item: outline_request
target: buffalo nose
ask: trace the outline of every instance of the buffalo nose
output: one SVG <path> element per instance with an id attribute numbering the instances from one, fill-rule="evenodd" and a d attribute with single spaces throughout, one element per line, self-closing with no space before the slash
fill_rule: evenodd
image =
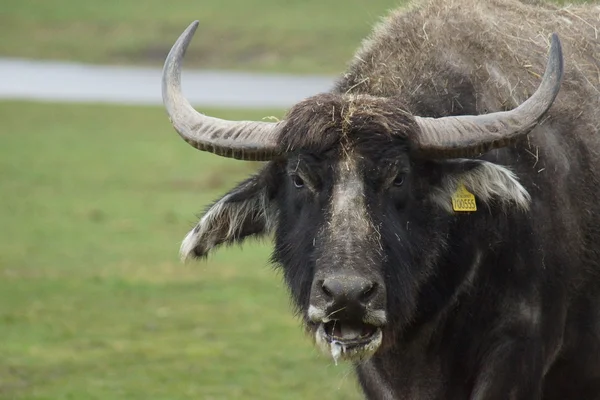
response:
<path id="1" fill-rule="evenodd" d="M 364 278 L 356 277 L 337 277 L 335 278 L 328 278 L 323 281 L 322 287 L 322 291 L 325 296 L 331 303 L 337 307 L 342 307 L 363 306 L 376 294 L 378 285 L 376 283 Z"/>

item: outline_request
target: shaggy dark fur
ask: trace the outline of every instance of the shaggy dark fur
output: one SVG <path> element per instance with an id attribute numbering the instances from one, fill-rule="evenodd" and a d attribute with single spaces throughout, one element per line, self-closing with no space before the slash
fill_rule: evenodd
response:
<path id="1" fill-rule="evenodd" d="M 213 205 L 186 241 L 194 244 L 195 256 L 203 256 L 216 246 L 274 232 L 275 241 L 274 262 L 281 267 L 298 311 L 312 335 L 318 325 L 308 317 L 308 307 L 320 305 L 322 279 L 341 274 L 358 274 L 376 283 L 376 304 L 388 317 L 383 329 L 383 344 L 372 357 L 355 361 L 357 374 L 366 396 L 371 399 L 428 399 L 519 400 L 600 399 L 600 80 L 599 5 L 560 8 L 536 1 L 498 0 L 433 0 L 391 13 L 367 39 L 331 93 L 319 94 L 296 105 L 288 113 L 280 144 L 286 153 Z M 412 115 L 435 117 L 509 110 L 527 99 L 537 89 L 547 58 L 549 33 L 558 32 L 564 48 L 565 76 L 560 93 L 545 119 L 524 141 L 471 160 L 426 160 L 414 158 L 411 150 L 417 133 Z M 478 212 L 454 214 L 449 205 L 452 192 L 462 180 L 477 197 Z M 339 199 L 348 200 L 347 208 L 340 208 Z M 340 323 L 359 316 L 345 314 Z M 345 187 L 346 179 L 361 187 Z"/>
<path id="2" fill-rule="evenodd" d="M 398 98 L 380 98 L 362 94 L 343 96 L 336 94 L 325 93 L 307 99 L 294 106 L 288 113 L 285 118 L 286 123 L 280 137 L 282 152 L 301 151 L 316 153 L 322 153 L 335 146 L 344 140 L 352 141 L 354 136 L 362 132 L 372 132 L 392 140 L 393 135 L 406 138 L 416 132 L 415 122 L 411 115 L 404 111 L 406 107 Z"/>

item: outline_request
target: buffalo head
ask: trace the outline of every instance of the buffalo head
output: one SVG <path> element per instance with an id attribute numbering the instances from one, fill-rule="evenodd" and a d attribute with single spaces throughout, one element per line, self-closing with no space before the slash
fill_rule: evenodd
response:
<path id="1" fill-rule="evenodd" d="M 175 129 L 187 143 L 200 150 L 231 158 L 268 162 L 260 172 L 243 182 L 209 207 L 202 219 L 183 241 L 180 254 L 184 259 L 203 256 L 219 245 L 242 241 L 246 237 L 274 234 L 274 262 L 282 267 L 285 279 L 299 313 L 319 346 L 334 356 L 354 361 L 371 355 L 406 328 L 417 316 L 420 291 L 424 282 L 437 273 L 436 265 L 449 256 L 449 241 L 455 216 L 450 198 L 462 185 L 483 205 L 524 210 L 529 207 L 529 194 L 508 168 L 474 157 L 492 150 L 511 145 L 535 128 L 552 104 L 559 90 L 563 72 L 561 48 L 557 36 L 553 34 L 548 64 L 539 88 L 530 98 L 513 110 L 478 115 L 426 118 L 408 114 L 400 99 L 341 93 L 318 94 L 295 105 L 281 122 L 227 121 L 204 115 L 194 110 L 182 94 L 180 80 L 182 58 L 198 24 L 194 21 L 177 41 L 166 59 L 162 84 L 164 104 Z M 462 255 L 477 263 L 476 248 Z"/>

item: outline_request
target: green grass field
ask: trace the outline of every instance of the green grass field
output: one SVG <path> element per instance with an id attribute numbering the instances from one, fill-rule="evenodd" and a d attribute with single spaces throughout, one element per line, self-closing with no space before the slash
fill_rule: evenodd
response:
<path id="1" fill-rule="evenodd" d="M 254 243 L 220 251 L 206 263 L 180 264 L 177 257 L 179 243 L 205 205 L 256 166 L 201 153 L 184 143 L 171 128 L 162 108 L 47 104 L 0 102 L 0 223 L 0 399 L 314 399 L 359 399 L 356 385 L 348 366 L 337 366 L 317 352 L 291 312 L 288 295 L 278 273 L 267 264 L 269 244 Z M 251 112 L 207 111 L 215 115 L 233 119 L 283 115 L 278 111 Z"/>
<path id="2" fill-rule="evenodd" d="M 0 15 L 0 56 L 10 56 L 106 63 L 161 65 L 168 51 L 180 33 L 196 18 L 201 23 L 186 57 L 186 67 L 273 71 L 299 73 L 341 73 L 361 41 L 371 30 L 373 25 L 392 8 L 405 4 L 409 0 L 306 0 L 302 1 L 278 0 L 221 0 L 217 1 L 181 0 L 170 2 L 162 0 L 108 0 L 100 2 L 89 0 L 3 0 Z M 560 4 L 585 2 L 586 0 L 556 0 Z"/>
<path id="3" fill-rule="evenodd" d="M 0 55 L 82 61 L 97 63 L 128 63 L 161 65 L 171 45 L 192 20 L 199 19 L 201 24 L 186 58 L 186 66 L 250 70 L 326 73 L 339 73 L 374 23 L 389 10 L 405 0 L 316 0 L 294 1 L 270 0 L 226 0 L 214 1 L 180 0 L 173 2 L 161 0 L 108 0 L 100 2 L 88 0 L 3 0 L 0 15 Z"/>

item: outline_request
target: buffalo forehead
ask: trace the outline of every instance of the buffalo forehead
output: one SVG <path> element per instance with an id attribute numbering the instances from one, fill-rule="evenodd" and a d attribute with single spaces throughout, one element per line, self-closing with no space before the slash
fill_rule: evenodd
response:
<path id="1" fill-rule="evenodd" d="M 373 141 L 384 143 L 401 138 L 407 139 L 415 130 L 415 119 L 405 111 L 403 105 L 398 99 L 378 98 L 364 95 L 358 96 L 328 93 L 311 97 L 293 106 L 286 116 L 285 123 L 280 136 L 280 146 L 282 151 L 287 152 L 292 151 L 323 153 L 337 146 L 339 143 Z"/>

